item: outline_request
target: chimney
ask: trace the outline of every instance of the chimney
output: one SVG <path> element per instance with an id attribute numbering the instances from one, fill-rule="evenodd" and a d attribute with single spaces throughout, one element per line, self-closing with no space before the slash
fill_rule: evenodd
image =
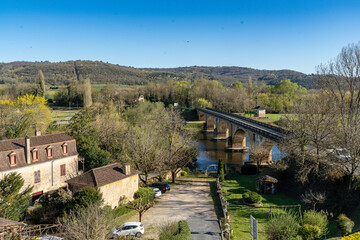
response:
<path id="1" fill-rule="evenodd" d="M 123 173 L 126 175 L 130 175 L 131 173 L 131 167 L 129 163 L 124 163 L 123 166 Z"/>
<path id="2" fill-rule="evenodd" d="M 41 136 L 41 131 L 36 129 L 35 130 L 35 136 Z"/>
<path id="3" fill-rule="evenodd" d="M 26 160 L 27 164 L 31 164 L 30 148 L 30 137 L 26 136 L 25 139 L 25 152 Z"/>

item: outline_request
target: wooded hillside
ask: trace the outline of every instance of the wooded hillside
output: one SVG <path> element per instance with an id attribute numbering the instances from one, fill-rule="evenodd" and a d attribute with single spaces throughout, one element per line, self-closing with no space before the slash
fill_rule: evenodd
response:
<path id="1" fill-rule="evenodd" d="M 272 85 L 277 83 L 284 79 L 289 79 L 307 88 L 313 88 L 315 75 L 307 75 L 299 72 L 288 70 L 259 70 L 250 68 L 234 67 L 197 67 L 199 66 L 188 67 L 152 69 L 153 68 L 143 69 L 123 66 L 97 61 L 72 61 L 52 63 L 47 62 L 22 62 L 0 63 L 0 84 L 5 84 L 23 82 L 29 83 L 34 82 L 40 69 L 44 72 L 45 79 L 47 84 L 56 85 L 63 85 L 72 82 L 82 80 L 89 76 L 93 84 L 103 84 L 110 83 L 115 84 L 138 85 L 143 85 L 149 82 L 164 82 L 170 79 L 177 80 L 193 79 L 201 77 L 212 80 L 219 80 L 224 86 L 230 86 L 236 81 L 247 82 L 250 75 L 255 82 L 255 80 L 264 81 L 268 84 Z"/>

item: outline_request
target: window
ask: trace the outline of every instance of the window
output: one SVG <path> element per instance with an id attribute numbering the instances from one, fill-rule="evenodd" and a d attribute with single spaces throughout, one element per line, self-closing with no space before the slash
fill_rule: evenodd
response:
<path id="1" fill-rule="evenodd" d="M 40 170 L 36 171 L 34 173 L 34 183 L 40 183 Z"/>
<path id="2" fill-rule="evenodd" d="M 53 153 L 51 145 L 50 147 L 49 145 L 46 149 L 48 158 L 52 158 L 53 157 Z"/>
<path id="3" fill-rule="evenodd" d="M 63 155 L 64 153 L 66 155 L 68 152 L 68 147 L 66 143 L 65 142 L 62 146 Z"/>
<path id="4" fill-rule="evenodd" d="M 33 149 L 32 152 L 32 157 L 33 161 L 37 161 L 39 158 L 38 149 Z"/>
<path id="5" fill-rule="evenodd" d="M 66 174 L 66 164 L 62 164 L 61 166 L 60 164 L 60 176 L 65 176 Z"/>
<path id="6" fill-rule="evenodd" d="M 15 166 L 16 164 L 16 159 L 17 161 L 15 152 L 13 152 L 9 154 L 9 158 L 10 166 Z"/>

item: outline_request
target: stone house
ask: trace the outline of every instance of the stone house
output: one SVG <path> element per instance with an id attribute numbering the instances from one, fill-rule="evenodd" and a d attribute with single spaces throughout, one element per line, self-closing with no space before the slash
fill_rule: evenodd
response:
<path id="1" fill-rule="evenodd" d="M 254 108 L 254 117 L 257 117 L 262 118 L 266 117 L 266 112 L 265 108 L 261 107 L 262 106 L 258 106 Z"/>
<path id="2" fill-rule="evenodd" d="M 0 179 L 12 172 L 17 172 L 22 176 L 25 182 L 23 188 L 29 186 L 33 187 L 32 193 L 33 201 L 40 197 L 43 193 L 61 188 L 67 188 L 66 180 L 74 177 L 79 174 L 78 165 L 78 154 L 75 139 L 64 133 L 53 134 L 49 135 L 40 135 L 37 131 L 37 136 L 13 139 L 1 140 L 0 143 Z"/>
<path id="3" fill-rule="evenodd" d="M 134 199 L 134 193 L 138 191 L 139 181 L 139 171 L 132 169 L 129 164 L 123 164 L 115 163 L 109 165 L 93 169 L 82 174 L 67 181 L 71 190 L 76 191 L 84 187 L 89 186 L 99 188 L 104 200 L 104 205 L 110 205 L 111 207 L 115 207 L 119 205 L 120 198 L 125 197 L 126 201 L 130 201 Z"/>

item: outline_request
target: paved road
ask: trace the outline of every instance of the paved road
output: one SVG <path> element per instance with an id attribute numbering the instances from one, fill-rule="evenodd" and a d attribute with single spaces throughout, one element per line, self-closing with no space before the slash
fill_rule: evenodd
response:
<path id="1" fill-rule="evenodd" d="M 170 221 L 176 221 L 184 219 L 188 220 L 191 232 L 191 240 L 220 240 L 220 229 L 215 212 L 213 202 L 210 193 L 209 181 L 205 179 L 183 179 L 179 185 L 172 185 L 170 192 L 166 193 L 161 197 L 157 199 L 157 203 L 143 215 L 142 222 L 145 228 L 146 234 L 142 237 L 147 238 L 155 238 L 158 234 L 158 230 L 161 226 Z M 130 220 L 136 221 L 137 217 Z"/>

